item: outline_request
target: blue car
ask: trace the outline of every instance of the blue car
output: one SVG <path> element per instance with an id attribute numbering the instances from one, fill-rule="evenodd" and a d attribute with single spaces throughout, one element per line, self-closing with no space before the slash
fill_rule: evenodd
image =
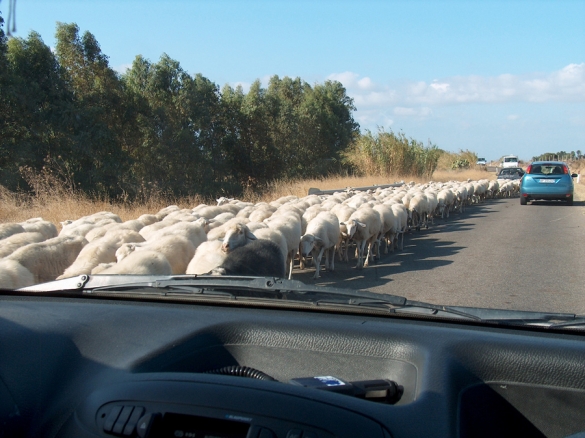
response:
<path id="1" fill-rule="evenodd" d="M 528 201 L 539 200 L 555 200 L 564 201 L 569 205 L 573 205 L 573 198 L 574 186 L 572 178 L 577 176 L 577 174 L 571 174 L 566 163 L 557 161 L 534 161 L 527 169 L 525 174 L 522 178 L 520 188 L 520 201 L 521 205 L 526 205 Z"/>

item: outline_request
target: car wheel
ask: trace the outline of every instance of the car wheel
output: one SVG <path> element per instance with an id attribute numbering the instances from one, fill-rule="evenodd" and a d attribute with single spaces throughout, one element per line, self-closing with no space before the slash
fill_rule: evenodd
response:
<path id="1" fill-rule="evenodd" d="M 523 205 L 527 205 L 527 198 L 521 195 L 520 196 L 520 204 Z"/>
<path id="2" fill-rule="evenodd" d="M 568 206 L 572 206 L 573 204 L 573 195 L 571 195 L 571 196 L 567 198 L 567 204 Z"/>

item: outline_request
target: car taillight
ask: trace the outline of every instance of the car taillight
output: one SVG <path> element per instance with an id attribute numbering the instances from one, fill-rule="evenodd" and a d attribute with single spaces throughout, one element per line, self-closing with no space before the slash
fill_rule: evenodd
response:
<path id="1" fill-rule="evenodd" d="M 563 170 L 564 174 L 568 174 L 569 172 L 568 167 L 565 165 L 563 165 Z"/>
<path id="2" fill-rule="evenodd" d="M 526 170 L 526 173 L 530 174 L 532 169 L 532 165 L 529 165 Z"/>

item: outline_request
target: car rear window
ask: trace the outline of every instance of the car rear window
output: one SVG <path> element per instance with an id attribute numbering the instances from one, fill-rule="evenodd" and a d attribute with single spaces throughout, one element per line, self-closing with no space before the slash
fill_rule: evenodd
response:
<path id="1" fill-rule="evenodd" d="M 531 167 L 530 172 L 532 174 L 542 174 L 546 175 L 551 174 L 559 174 L 559 175 L 564 173 L 563 168 L 561 165 L 548 164 L 545 164 L 541 165 L 535 165 Z"/>

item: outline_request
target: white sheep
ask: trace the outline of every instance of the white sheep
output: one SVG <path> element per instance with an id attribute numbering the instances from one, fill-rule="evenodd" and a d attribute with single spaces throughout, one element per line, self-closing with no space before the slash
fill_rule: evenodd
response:
<path id="1" fill-rule="evenodd" d="M 159 210 L 155 215 L 158 221 L 164 220 L 163 219 L 172 212 L 180 210 L 180 209 L 181 208 L 176 205 L 172 205 Z"/>
<path id="2" fill-rule="evenodd" d="M 160 221 L 144 227 L 138 232 L 147 240 L 154 234 L 160 230 L 173 224 L 181 222 L 179 219 L 173 219 L 166 221 Z"/>
<path id="3" fill-rule="evenodd" d="M 103 225 L 107 223 L 114 222 L 122 223 L 121 218 L 117 215 L 113 213 L 105 211 L 101 211 L 88 216 L 84 216 L 76 220 L 68 220 L 61 222 L 62 228 L 60 234 L 67 235 L 74 235 L 70 233 L 70 232 L 77 227 L 82 225 L 95 224 L 101 223 Z"/>
<path id="4" fill-rule="evenodd" d="M 395 204 L 391 204 L 390 206 L 392 209 L 395 217 L 397 234 L 396 238 L 394 242 L 393 249 L 397 247 L 399 236 L 401 239 L 400 250 L 403 250 L 404 242 L 404 235 L 407 229 L 408 225 L 408 212 L 405 206 L 401 204 L 397 203 Z"/>
<path id="5" fill-rule="evenodd" d="M 314 204 L 305 210 L 305 211 L 301 216 L 301 233 L 305 235 L 308 223 L 316 217 L 322 212 L 327 210 L 323 210 L 320 204 Z"/>
<path id="6" fill-rule="evenodd" d="M 3 223 L 5 224 L 0 224 L 0 240 L 4 239 L 18 233 L 24 233 L 25 229 L 20 224 L 16 223 Z"/>
<path id="7" fill-rule="evenodd" d="M 427 218 L 427 224 L 428 222 L 429 217 L 432 225 L 433 224 L 434 226 L 434 214 L 437 209 L 438 205 L 437 192 L 432 189 L 428 189 L 424 192 L 427 198 L 428 203 Z"/>
<path id="8" fill-rule="evenodd" d="M 218 215 L 208 220 L 208 226 L 210 230 L 220 227 L 225 224 L 230 220 L 235 218 L 234 214 L 230 212 L 226 212 Z"/>
<path id="9" fill-rule="evenodd" d="M 12 254 L 5 258 L 16 261 L 29 270 L 33 275 L 36 283 L 46 282 L 54 280 L 66 270 L 75 260 L 82 249 L 87 243 L 86 238 L 79 236 L 60 236 L 42 242 L 29 244 L 16 250 Z"/>
<path id="10" fill-rule="evenodd" d="M 106 224 L 99 227 L 95 227 L 86 233 L 84 237 L 89 241 L 87 242 L 91 242 L 104 236 L 108 230 L 114 227 L 119 224 L 115 222 L 111 222 Z"/>
<path id="11" fill-rule="evenodd" d="M 258 230 L 261 229 L 269 228 L 268 224 L 264 222 L 248 222 L 246 223 L 251 232 L 254 233 Z"/>
<path id="12" fill-rule="evenodd" d="M 202 243 L 198 246 L 192 259 L 189 263 L 186 269 L 186 274 L 192 274 L 199 275 L 208 273 L 222 264 L 228 253 L 238 247 L 246 245 L 249 242 L 256 239 L 255 235 L 250 231 L 246 224 L 240 223 L 235 223 L 227 230 L 223 241 L 219 240 L 208 240 Z"/>
<path id="13" fill-rule="evenodd" d="M 227 230 L 223 240 L 222 251 L 227 253 L 233 250 L 238 247 L 243 246 L 251 240 L 256 240 L 255 236 L 249 229 L 246 224 L 242 223 L 236 223 Z"/>
<path id="14" fill-rule="evenodd" d="M 201 217 L 189 209 L 180 209 L 182 210 L 173 211 L 163 218 L 161 222 L 168 222 L 174 220 L 173 222 L 176 222 L 176 220 L 187 222 L 195 221 Z"/>
<path id="15" fill-rule="evenodd" d="M 462 213 L 464 212 L 466 207 L 468 203 L 468 188 L 464 185 L 459 185 L 455 190 L 455 201 L 453 206 L 453 210 Z"/>
<path id="16" fill-rule="evenodd" d="M 233 201 L 235 201 L 235 199 L 233 198 L 219 197 L 221 198 L 216 199 L 217 203 L 217 207 L 218 206 L 224 205 Z"/>
<path id="17" fill-rule="evenodd" d="M 41 242 L 47 239 L 45 237 L 41 232 L 25 232 L 23 233 L 18 233 L 8 237 L 2 240 L 0 246 L 0 258 L 6 257 L 12 253 L 16 250 L 22 247 L 31 243 Z"/>
<path id="18" fill-rule="evenodd" d="M 124 244 L 131 242 L 142 242 L 145 240 L 137 231 L 122 229 L 109 230 L 103 237 L 94 240 L 86 245 L 80 252 L 75 260 L 57 279 L 67 278 L 79 275 L 90 274 L 95 267 L 102 263 L 111 263 L 116 261 L 116 251 Z"/>
<path id="19" fill-rule="evenodd" d="M 133 251 L 130 255 L 119 262 L 114 264 L 106 269 L 101 270 L 101 264 L 91 273 L 98 273 L 102 275 L 115 275 L 122 274 L 145 275 L 172 275 L 172 270 L 171 266 L 165 255 L 152 251 L 145 250 L 143 251 Z"/>
<path id="20" fill-rule="evenodd" d="M 237 213 L 236 217 L 241 218 L 249 218 L 250 214 L 257 209 L 256 208 L 256 207 L 252 205 L 249 205 L 244 207 Z"/>
<path id="21" fill-rule="evenodd" d="M 268 205 L 262 205 L 252 211 L 248 217 L 251 222 L 262 222 L 266 219 L 270 217 L 276 210 L 276 208 Z"/>
<path id="22" fill-rule="evenodd" d="M 249 226 L 249 219 L 236 216 L 229 220 L 223 224 L 217 227 L 209 229 L 207 233 L 207 240 L 220 240 L 224 238 L 226 233 L 229 228 L 233 226 L 237 223 L 243 223 Z M 252 232 L 255 230 L 251 230 Z"/>
<path id="23" fill-rule="evenodd" d="M 52 222 L 43 220 L 42 218 L 33 218 L 19 224 L 24 228 L 25 232 L 38 232 L 42 234 L 47 240 L 58 236 L 58 232 L 57 227 Z"/>
<path id="24" fill-rule="evenodd" d="M 441 218 L 449 217 L 450 213 L 453 209 L 455 201 L 455 195 L 451 189 L 444 189 L 439 192 L 437 196 L 438 204 L 438 212 L 441 216 Z"/>
<path id="25" fill-rule="evenodd" d="M 316 271 L 313 278 L 319 278 L 321 259 L 325 252 L 325 267 L 327 270 L 334 271 L 334 260 L 335 250 L 340 240 L 340 228 L 337 216 L 329 212 L 321 212 L 313 219 L 307 225 L 306 233 L 301 237 L 300 246 L 301 256 L 305 257 L 312 254 Z"/>
<path id="26" fill-rule="evenodd" d="M 89 243 L 94 240 L 103 237 L 107 233 L 113 230 L 130 230 L 138 232 L 145 227 L 143 222 L 136 219 L 135 220 L 131 220 L 120 223 L 109 223 L 100 227 L 95 228 L 89 231 L 85 236 Z"/>
<path id="27" fill-rule="evenodd" d="M 359 269 L 369 265 L 369 261 L 372 257 L 372 247 L 379 234 L 382 227 L 382 221 L 377 211 L 372 208 L 359 208 L 350 216 L 349 220 L 345 221 L 345 225 L 349 226 L 351 222 L 355 222 L 356 230 L 353 238 L 357 246 L 357 263 L 356 268 Z M 366 256 L 364 257 L 365 245 L 368 245 L 368 250 Z"/>
<path id="28" fill-rule="evenodd" d="M 353 237 L 356 229 L 356 226 L 354 222 L 347 222 L 356 209 L 345 204 L 338 204 L 331 209 L 331 212 L 337 216 L 340 223 L 340 233 L 341 237 L 337 252 L 338 252 L 339 260 L 349 261 L 349 243 Z"/>
<path id="29" fill-rule="evenodd" d="M 147 226 L 159 221 L 157 217 L 155 215 L 149 214 L 143 214 L 136 219 L 141 222 L 146 226 Z"/>
<path id="30" fill-rule="evenodd" d="M 409 210 L 409 217 L 411 221 L 411 226 L 415 228 L 418 232 L 423 225 L 428 229 L 428 216 L 430 212 L 430 204 L 427 197 L 424 193 L 420 192 L 410 199 L 408 210 Z"/>
<path id="31" fill-rule="evenodd" d="M 194 256 L 186 268 L 186 274 L 193 275 L 202 275 L 210 272 L 221 265 L 227 256 L 227 253 L 221 250 L 223 242 L 220 240 L 204 241 L 196 250 Z"/>
<path id="32" fill-rule="evenodd" d="M 154 241 L 160 239 L 165 236 L 172 235 L 176 235 L 185 237 L 190 240 L 194 247 L 197 248 L 202 243 L 208 239 L 203 226 L 199 222 L 195 221 L 196 222 L 179 222 L 167 227 L 161 229 L 150 235 L 147 241 Z"/>
<path id="33" fill-rule="evenodd" d="M 223 213 L 229 212 L 235 215 L 240 211 L 240 207 L 237 205 L 228 203 L 220 206 L 206 206 L 203 208 L 198 209 L 193 211 L 196 217 L 203 217 L 209 220 Z"/>
<path id="34" fill-rule="evenodd" d="M 26 268 L 16 261 L 3 259 L 5 260 L 0 260 L 0 289 L 4 289 L 13 290 L 34 285 L 35 281 L 33 274 Z"/>
<path id="35" fill-rule="evenodd" d="M 59 234 L 59 237 L 71 237 L 78 236 L 83 237 L 87 234 L 92 230 L 103 226 L 112 223 L 121 223 L 121 221 L 116 221 L 112 218 L 108 217 L 105 217 L 100 219 L 88 218 L 81 221 L 82 222 L 75 221 L 67 225 L 65 225 Z"/>
<path id="36" fill-rule="evenodd" d="M 292 215 L 290 216 L 279 216 L 267 223 L 269 228 L 277 230 L 281 232 L 285 238 L 287 243 L 287 256 L 286 260 L 288 280 L 292 278 L 292 273 L 295 256 L 299 250 L 299 246 L 302 233 L 301 232 L 301 220 Z"/>
<path id="37" fill-rule="evenodd" d="M 116 258 L 118 263 L 130 255 L 133 251 L 153 251 L 164 255 L 167 259 L 171 266 L 172 274 L 185 274 L 188 265 L 195 253 L 196 248 L 188 238 L 180 235 L 166 235 L 158 239 L 151 241 L 139 243 L 125 243 L 120 246 L 115 253 Z"/>
<path id="38" fill-rule="evenodd" d="M 382 227 L 378 236 L 377 242 L 377 254 L 380 258 L 380 243 L 383 238 L 385 241 L 385 248 L 384 253 L 388 254 L 390 246 L 394 242 L 394 237 L 397 233 L 396 224 L 396 219 L 392 210 L 391 206 L 386 205 L 382 204 L 378 204 L 372 208 L 379 213 L 382 223 Z"/>

